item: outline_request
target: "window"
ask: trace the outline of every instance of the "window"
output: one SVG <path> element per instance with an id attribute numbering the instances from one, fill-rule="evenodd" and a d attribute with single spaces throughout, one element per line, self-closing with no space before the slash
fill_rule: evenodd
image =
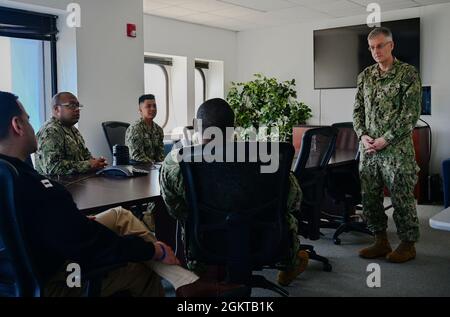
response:
<path id="1" fill-rule="evenodd" d="M 36 132 L 47 119 L 46 112 L 46 106 L 49 102 L 53 94 L 57 93 L 56 62 L 56 36 L 57 32 L 56 25 L 56 16 L 42 14 L 0 7 L 0 67 L 1 71 L 0 84 L 0 90 L 11 92 L 18 95 L 30 116 L 31 122 Z"/>
<path id="2" fill-rule="evenodd" d="M 205 71 L 209 68 L 209 63 L 207 62 L 196 61 L 195 66 L 195 96 L 196 112 L 202 103 L 203 104 L 207 99 L 207 92 L 206 88 L 207 88 Z"/>
<path id="3" fill-rule="evenodd" d="M 169 109 L 169 76 L 167 68 L 172 65 L 171 59 L 152 57 L 145 57 L 145 93 L 155 95 L 158 108 L 158 113 L 155 122 L 164 129 L 168 124 L 170 112 Z"/>
<path id="4" fill-rule="evenodd" d="M 196 68 L 195 71 L 195 97 L 197 109 L 200 105 L 206 101 L 206 84 L 205 75 L 202 69 Z"/>

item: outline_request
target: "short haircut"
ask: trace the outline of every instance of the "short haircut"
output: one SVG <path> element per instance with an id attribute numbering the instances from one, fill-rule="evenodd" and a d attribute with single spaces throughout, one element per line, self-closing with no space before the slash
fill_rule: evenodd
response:
<path id="1" fill-rule="evenodd" d="M 390 29 L 385 27 L 379 27 L 374 29 L 369 33 L 368 38 L 368 40 L 370 40 L 380 35 L 384 35 L 384 36 L 392 41 L 393 39 L 393 35 Z"/>
<path id="2" fill-rule="evenodd" d="M 61 93 L 57 93 L 52 99 L 52 107 L 54 107 L 61 104 L 61 99 L 66 96 L 75 97 L 76 97 L 75 95 L 69 92 L 59 92 Z"/>
<path id="3" fill-rule="evenodd" d="M 3 140 L 8 137 L 10 124 L 13 118 L 21 115 L 22 111 L 19 106 L 17 101 L 18 97 L 10 93 L 0 91 L 0 114 L 1 112 L 0 119 L 0 140 Z"/>
<path id="4" fill-rule="evenodd" d="M 211 127 L 216 127 L 220 129 L 225 133 L 227 128 L 233 128 L 235 123 L 235 115 L 232 109 L 228 103 L 225 100 L 218 98 L 207 101 L 200 106 L 197 113 L 197 119 L 202 121 L 202 127 L 203 131 Z"/>
<path id="5" fill-rule="evenodd" d="M 148 94 L 141 96 L 139 99 L 139 105 L 143 103 L 147 100 L 155 100 L 155 96 L 152 94 Z"/>

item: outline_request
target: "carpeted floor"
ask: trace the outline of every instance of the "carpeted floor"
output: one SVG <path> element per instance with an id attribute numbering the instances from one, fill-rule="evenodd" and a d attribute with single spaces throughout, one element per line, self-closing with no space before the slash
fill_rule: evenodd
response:
<path id="1" fill-rule="evenodd" d="M 357 256 L 358 250 L 371 243 L 372 237 L 357 233 L 342 234 L 342 245 L 338 246 L 333 244 L 332 237 L 334 230 L 323 229 L 322 232 L 326 235 L 321 240 L 312 242 L 319 254 L 329 258 L 333 266 L 333 273 L 322 272 L 322 265 L 317 262 L 311 262 L 307 270 L 287 288 L 291 297 L 375 297 L 379 296 L 388 297 L 409 297 L 450 296 L 450 232 L 439 231 L 432 229 L 429 225 L 429 218 L 443 210 L 443 206 L 418 206 L 418 211 L 421 224 L 421 240 L 417 247 L 417 259 L 405 264 L 391 264 L 381 259 L 373 261 L 361 259 Z M 367 286 L 367 266 L 371 263 L 378 263 L 381 267 L 381 288 L 372 289 Z M 389 215 L 389 238 L 394 249 L 397 245 L 398 241 L 391 211 Z M 278 296 L 274 292 L 257 289 L 253 291 L 252 297 L 267 297 Z M 263 273 L 270 281 L 276 281 L 276 271 L 264 271 Z M 306 239 L 301 243 L 310 243 Z"/>

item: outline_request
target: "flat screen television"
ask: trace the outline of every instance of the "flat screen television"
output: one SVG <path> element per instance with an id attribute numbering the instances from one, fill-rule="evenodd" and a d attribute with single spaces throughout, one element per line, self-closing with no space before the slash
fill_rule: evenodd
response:
<path id="1" fill-rule="evenodd" d="M 357 75 L 367 67 L 375 63 L 368 48 L 367 36 L 372 29 L 365 25 L 357 25 L 330 29 L 318 30 L 314 31 L 314 73 L 315 89 L 355 88 L 357 85 Z M 395 45 L 394 54 L 399 60 L 406 62 L 416 67 L 420 73 L 420 18 L 402 20 L 385 22 L 381 25 L 387 27 L 393 32 Z"/>

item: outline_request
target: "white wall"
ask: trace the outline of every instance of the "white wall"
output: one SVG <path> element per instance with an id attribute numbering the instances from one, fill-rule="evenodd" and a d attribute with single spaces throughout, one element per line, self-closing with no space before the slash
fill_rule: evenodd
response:
<path id="1" fill-rule="evenodd" d="M 170 113 L 168 126 L 171 129 L 178 127 L 183 127 L 190 124 L 186 122 L 188 115 L 188 105 L 187 101 L 188 89 L 187 66 L 187 57 L 173 57 L 173 64 L 171 76 L 171 102 Z"/>
<path id="2" fill-rule="evenodd" d="M 209 70 L 207 71 L 207 75 L 206 82 L 207 80 L 206 94 L 208 99 L 213 98 L 211 97 L 218 98 L 226 98 L 225 90 L 223 88 L 226 84 L 228 88 L 231 81 L 225 82 L 225 77 L 221 75 L 224 74 L 224 63 L 219 61 L 214 61 L 209 63 Z"/>
<path id="3" fill-rule="evenodd" d="M 82 27 L 76 30 L 76 36 L 68 30 L 64 30 L 65 16 L 61 13 L 72 0 L 18 0 L 16 1 L 0 1 L 2 5 L 12 6 L 35 11 L 56 13 L 61 15 L 59 24 L 63 29 L 60 36 L 59 54 L 68 54 L 68 58 L 59 61 L 60 89 L 77 90 L 80 101 L 87 106 L 83 109 L 79 127 L 89 147 L 94 156 L 103 155 L 110 158 L 110 153 L 101 126 L 101 122 L 110 120 L 133 121 L 135 116 L 136 100 L 144 91 L 143 42 L 143 5 L 142 0 L 76 0 L 81 6 Z M 126 23 L 133 23 L 137 25 L 138 36 L 136 39 L 126 38 Z M 75 48 L 77 52 L 70 57 L 70 47 Z M 77 78 L 77 87 L 73 87 L 75 77 Z M 78 74 L 74 75 L 74 65 Z"/>
<path id="4" fill-rule="evenodd" d="M 12 86 L 12 82 L 11 55 L 11 47 L 10 40 L 7 38 L 0 37 L 0 67 L 1 71 L 0 82 L 0 90 L 6 91 L 10 91 Z"/>
<path id="5" fill-rule="evenodd" d="M 144 15 L 144 22 L 145 33 L 144 44 L 144 51 L 155 53 L 187 57 L 187 82 L 186 101 L 187 107 L 185 121 L 181 122 L 181 126 L 192 125 L 192 120 L 195 116 L 195 75 L 194 71 L 195 59 L 222 61 L 224 62 L 224 77 L 223 90 L 227 91 L 230 82 L 236 78 L 237 70 L 237 50 L 236 46 L 237 36 L 236 32 L 172 20 L 149 15 Z M 219 91 L 218 94 L 210 97 L 222 97 Z"/>
<path id="6" fill-rule="evenodd" d="M 318 23 L 308 23 L 272 28 L 246 31 L 238 33 L 238 81 L 248 81 L 254 73 L 261 72 L 269 76 L 274 76 L 281 80 L 296 79 L 300 99 L 310 106 L 313 110 L 314 116 L 310 122 L 314 124 L 329 124 L 334 122 L 351 121 L 356 89 L 343 89 L 314 91 L 313 54 L 313 30 L 359 24 L 364 24 L 366 17 L 361 16 L 334 20 Z M 450 51 L 450 4 L 439 5 L 408 9 L 383 13 L 383 19 L 390 20 L 420 17 L 422 25 L 421 47 L 422 55 L 422 76 L 423 84 L 432 86 L 432 116 L 422 117 L 432 125 L 433 135 L 432 172 L 439 172 L 442 161 L 450 156 L 450 148 L 449 144 L 450 134 L 450 95 L 449 84 L 450 64 L 448 60 Z"/>

